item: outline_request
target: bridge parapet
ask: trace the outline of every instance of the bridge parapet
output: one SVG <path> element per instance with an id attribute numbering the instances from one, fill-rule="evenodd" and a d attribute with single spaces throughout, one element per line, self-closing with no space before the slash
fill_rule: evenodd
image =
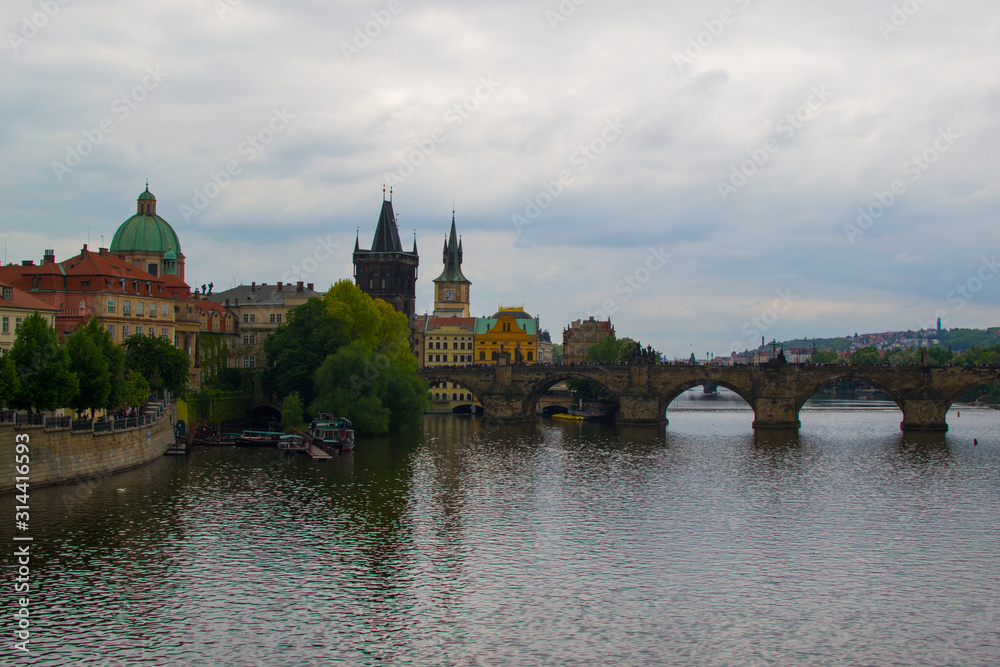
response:
<path id="1" fill-rule="evenodd" d="M 533 420 L 538 399 L 551 385 L 568 378 L 589 379 L 619 399 L 618 423 L 664 425 L 667 406 L 684 391 L 698 385 L 714 384 L 728 388 L 742 397 L 755 411 L 753 427 L 757 429 L 794 429 L 800 427 L 799 412 L 806 401 L 825 386 L 844 381 L 863 382 L 884 391 L 903 412 L 902 430 L 947 431 L 946 415 L 953 402 L 970 389 L 1000 380 L 1000 369 L 953 367 L 801 365 L 712 367 L 680 365 L 630 366 L 608 365 L 543 365 L 517 366 L 501 363 L 495 366 L 427 368 L 421 374 L 430 381 L 442 380 L 465 386 L 480 399 L 486 416 L 509 421 Z"/>

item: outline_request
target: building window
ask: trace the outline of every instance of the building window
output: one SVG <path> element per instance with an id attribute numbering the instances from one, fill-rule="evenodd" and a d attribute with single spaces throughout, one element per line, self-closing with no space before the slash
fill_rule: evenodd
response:
<path id="1" fill-rule="evenodd" d="M 251 313 L 250 314 L 244 313 L 243 316 L 243 322 L 246 323 L 255 323 L 255 314 Z"/>
<path id="2" fill-rule="evenodd" d="M 142 302 L 137 302 L 136 305 L 136 315 L 140 317 L 144 316 L 144 303 Z"/>
<path id="3" fill-rule="evenodd" d="M 2 319 L 2 334 L 6 334 L 10 333 L 9 328 L 9 317 L 5 315 Z"/>
<path id="4" fill-rule="evenodd" d="M 458 355 L 452 355 L 452 361 L 453 363 L 457 363 L 458 361 Z"/>
<path id="5" fill-rule="evenodd" d="M 166 318 L 169 317 L 168 305 L 163 305 L 162 308 L 161 313 L 162 317 Z"/>
<path id="6" fill-rule="evenodd" d="M 122 308 L 122 316 L 131 316 L 131 301 L 123 301 Z"/>
<path id="7" fill-rule="evenodd" d="M 276 316 L 276 322 L 280 324 L 281 322 L 282 324 L 282 315 L 283 314 L 279 313 Z"/>
<path id="8" fill-rule="evenodd" d="M 144 332 L 143 327 L 142 325 L 137 325 L 136 328 L 136 334 L 141 336 Z"/>
<path id="9" fill-rule="evenodd" d="M 485 361 L 485 351 L 480 351 L 480 361 Z"/>
<path id="10" fill-rule="evenodd" d="M 253 355 L 243 356 L 243 368 L 251 369 L 255 367 L 255 356 Z"/>
<path id="11" fill-rule="evenodd" d="M 116 303 L 114 299 L 107 299 L 107 313 L 116 313 Z"/>
<path id="12" fill-rule="evenodd" d="M 157 308 L 155 303 L 154 303 L 150 305 L 150 311 L 149 316 L 153 318 L 157 317 Z"/>
<path id="13" fill-rule="evenodd" d="M 255 334 L 243 334 L 243 343 L 249 345 L 255 345 Z"/>
<path id="14" fill-rule="evenodd" d="M 156 331 L 155 327 L 150 326 L 148 330 L 148 335 L 151 339 L 156 337 Z"/>
<path id="15" fill-rule="evenodd" d="M 15 331 L 16 333 L 19 329 L 24 318 L 18 317 L 15 320 Z"/>
<path id="16" fill-rule="evenodd" d="M 122 325 L 122 335 L 123 339 L 129 337 L 130 335 L 130 326 L 128 325 Z"/>
<path id="17" fill-rule="evenodd" d="M 527 354 L 526 360 L 530 362 L 531 361 L 533 360 L 533 354 L 530 350 Z"/>
<path id="18" fill-rule="evenodd" d="M 169 340 L 169 332 L 168 328 L 165 327 L 161 329 L 161 333 L 162 337 Z"/>
<path id="19" fill-rule="evenodd" d="M 275 313 L 271 313 L 270 316 L 270 320 L 269 318 L 270 323 L 275 323 L 276 321 L 276 315 Z"/>

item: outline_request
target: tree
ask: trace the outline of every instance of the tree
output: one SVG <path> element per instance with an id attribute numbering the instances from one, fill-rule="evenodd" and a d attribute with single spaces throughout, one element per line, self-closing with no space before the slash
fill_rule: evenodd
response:
<path id="1" fill-rule="evenodd" d="M 69 405 L 78 390 L 77 376 L 70 370 L 69 355 L 64 347 L 59 346 L 56 333 L 39 313 L 35 312 L 23 321 L 9 354 L 19 377 L 19 392 L 12 405 L 19 408 L 33 408 L 40 411 L 52 410 Z"/>
<path id="2" fill-rule="evenodd" d="M 620 348 L 627 339 L 617 340 L 614 334 L 610 334 L 589 347 L 585 356 L 588 361 L 596 362 L 613 363 L 617 362 Z"/>
<path id="3" fill-rule="evenodd" d="M 124 403 L 123 398 L 125 375 L 125 359 L 123 349 L 116 344 L 108 331 L 95 316 L 88 321 L 86 327 L 88 334 L 97 345 L 108 364 L 108 369 L 110 381 L 110 390 L 104 408 L 109 409 L 117 408 Z"/>
<path id="4" fill-rule="evenodd" d="M 309 405 L 315 398 L 314 385 L 316 371 L 330 354 L 334 353 L 342 346 L 348 343 L 345 321 L 331 313 L 323 299 L 314 298 L 290 311 L 286 322 L 279 326 L 276 331 L 264 340 L 264 349 L 267 362 L 262 379 L 265 393 L 282 397 L 298 391 L 304 405 Z"/>
<path id="5" fill-rule="evenodd" d="M 552 348 L 552 362 L 558 364 L 562 363 L 563 357 L 563 345 L 559 344 L 554 344 Z"/>
<path id="6" fill-rule="evenodd" d="M 148 381 L 138 372 L 130 369 L 126 372 L 123 380 L 121 384 L 121 392 L 118 404 L 128 406 L 138 406 L 144 403 L 150 395 L 151 390 Z"/>
<path id="7" fill-rule="evenodd" d="M 284 397 L 282 408 L 282 425 L 284 432 L 288 433 L 294 428 L 298 428 L 303 422 L 304 417 L 303 412 L 303 405 L 298 393 L 294 392 Z"/>
<path id="8" fill-rule="evenodd" d="M 835 363 L 841 358 L 835 351 L 829 350 L 814 350 L 811 357 L 812 363 L 823 364 Z"/>
<path id="9" fill-rule="evenodd" d="M 380 313 L 373 299 L 358 288 L 352 281 L 345 279 L 336 282 L 326 293 L 323 298 L 329 313 L 343 322 L 346 336 L 352 342 L 361 341 L 369 351 L 376 348 L 382 324 Z"/>
<path id="10" fill-rule="evenodd" d="M 95 410 L 107 407 L 112 385 L 109 364 L 100 345 L 94 338 L 89 327 L 80 325 L 67 339 L 65 345 L 70 361 L 69 367 L 77 378 L 78 390 L 68 405 L 78 412 L 90 409 L 92 418 Z M 90 321 L 96 321 L 95 317 Z"/>
<path id="11" fill-rule="evenodd" d="M 416 364 L 393 363 L 386 354 L 368 351 L 364 342 L 356 341 L 329 356 L 316 373 L 316 398 L 310 407 L 312 412 L 330 412 L 351 419 L 358 434 L 379 434 L 404 427 L 417 421 L 428 404 L 428 385 L 418 377 Z"/>
<path id="12" fill-rule="evenodd" d="M 17 373 L 11 357 L 8 353 L 7 355 L 0 356 L 0 407 L 6 407 L 12 405 L 18 394 L 20 383 Z"/>
<path id="13" fill-rule="evenodd" d="M 137 334 L 128 338 L 123 344 L 126 368 L 137 371 L 146 379 L 152 390 L 158 393 L 165 389 L 174 393 L 180 393 L 186 386 L 189 375 L 189 357 L 162 337 L 149 337 Z"/>
<path id="14" fill-rule="evenodd" d="M 850 356 L 849 361 L 850 365 L 875 365 L 881 363 L 882 359 L 877 350 L 873 347 L 864 347 L 857 350 Z"/>

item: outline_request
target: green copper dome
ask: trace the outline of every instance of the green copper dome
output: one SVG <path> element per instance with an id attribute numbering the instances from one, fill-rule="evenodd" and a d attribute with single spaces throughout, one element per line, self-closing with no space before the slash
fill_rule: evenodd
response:
<path id="1" fill-rule="evenodd" d="M 138 212 L 123 223 L 116 232 L 111 243 L 110 249 L 111 253 L 143 252 L 154 253 L 166 253 L 171 250 L 175 253 L 180 253 L 180 245 L 178 237 L 168 222 L 156 214 L 156 198 L 149 192 L 148 187 L 138 198 Z"/>

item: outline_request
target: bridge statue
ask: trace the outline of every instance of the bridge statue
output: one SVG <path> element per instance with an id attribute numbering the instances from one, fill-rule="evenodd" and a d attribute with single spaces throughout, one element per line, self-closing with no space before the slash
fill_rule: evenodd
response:
<path id="1" fill-rule="evenodd" d="M 619 365 L 510 365 L 510 354 L 503 354 L 495 365 L 468 367 L 436 367 L 422 369 L 421 376 L 429 382 L 447 381 L 464 387 L 473 393 L 483 406 L 484 417 L 510 421 L 534 421 L 537 400 L 557 382 L 573 378 L 595 382 L 618 399 L 617 424 L 666 425 L 666 407 L 684 391 L 699 385 L 712 384 L 728 388 L 744 399 L 754 409 L 754 429 L 794 429 L 800 426 L 799 411 L 807 400 L 823 387 L 843 381 L 854 381 L 868 384 L 885 392 L 903 412 L 900 429 L 918 431 L 947 431 L 946 414 L 953 403 L 969 390 L 1000 380 L 1000 367 L 975 367 L 798 365 L 777 362 L 758 366 L 712 366 L 645 364 Z"/>

